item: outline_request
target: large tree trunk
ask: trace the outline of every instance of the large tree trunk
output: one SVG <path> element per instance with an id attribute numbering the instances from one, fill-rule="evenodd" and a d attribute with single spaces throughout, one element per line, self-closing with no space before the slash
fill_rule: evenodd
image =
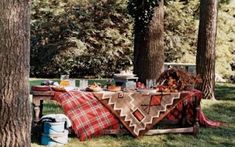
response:
<path id="1" fill-rule="evenodd" d="M 29 147 L 31 142 L 31 137 L 30 133 L 31 129 L 31 109 L 29 97 L 29 72 L 30 66 L 29 62 L 30 48 L 30 33 L 30 0 L 1 0 L 0 3 L 0 70 L 0 147 Z"/>
<path id="2" fill-rule="evenodd" d="M 217 8 L 218 4 L 217 0 L 201 0 L 200 3 L 200 20 L 198 38 L 197 53 L 196 66 L 197 74 L 201 75 L 203 81 L 202 84 L 198 85 L 198 88 L 205 94 L 204 98 L 209 99 L 215 99 L 214 93 L 215 87 L 215 45 L 216 41 L 217 23 Z"/>
<path id="3" fill-rule="evenodd" d="M 154 11 L 148 27 L 145 31 L 141 32 L 139 32 L 135 30 L 134 51 L 134 71 L 138 76 L 140 81 L 145 83 L 146 79 L 157 79 L 159 76 L 161 74 L 164 62 L 164 7 L 163 0 L 159 1 L 159 5 L 154 8 Z"/>

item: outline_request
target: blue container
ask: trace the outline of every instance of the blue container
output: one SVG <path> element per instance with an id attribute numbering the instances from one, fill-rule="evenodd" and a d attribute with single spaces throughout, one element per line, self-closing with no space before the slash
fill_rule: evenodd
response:
<path id="1" fill-rule="evenodd" d="M 41 143 L 42 145 L 53 146 L 63 145 L 68 143 L 68 130 L 64 130 L 62 133 L 52 134 L 48 135 L 50 134 L 44 134 L 43 132 L 41 139 Z"/>
<path id="2" fill-rule="evenodd" d="M 48 135 L 60 133 L 64 133 L 63 132 L 65 129 L 65 122 L 63 121 L 59 122 L 44 122 L 44 128 L 43 126 L 44 130 L 44 134 L 48 134 Z"/>

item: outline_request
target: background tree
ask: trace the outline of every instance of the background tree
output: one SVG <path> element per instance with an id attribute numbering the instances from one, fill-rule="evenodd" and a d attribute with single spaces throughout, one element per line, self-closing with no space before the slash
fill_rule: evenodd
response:
<path id="1" fill-rule="evenodd" d="M 112 77 L 113 73 L 132 67 L 133 55 L 133 20 L 128 14 L 127 9 L 128 0 L 110 0 L 106 1 L 94 0 L 39 0 L 33 0 L 32 4 L 31 19 L 31 77 L 52 78 L 60 77 L 61 74 L 70 73 L 70 76 L 77 78 L 90 75 L 97 77 Z M 196 63 L 197 40 L 199 15 L 199 0 L 193 0 L 188 1 L 184 0 L 166 0 L 164 11 L 164 42 L 165 62 L 169 62 Z M 216 73 L 221 75 L 222 77 L 227 78 L 233 75 L 230 65 L 225 63 L 233 63 L 234 59 L 232 53 L 234 49 L 235 45 L 234 33 L 235 29 L 235 5 L 223 3 L 220 3 L 218 18 L 218 33 L 216 41 Z"/>
<path id="2" fill-rule="evenodd" d="M 60 77 L 61 74 L 70 74 L 70 77 L 82 77 L 86 76 L 105 77 L 112 77 L 114 74 L 131 66 L 133 58 L 132 31 L 132 22 L 126 8 L 127 4 L 126 0 L 63 0 L 33 0 L 32 6 L 31 33 L 31 76 L 36 77 L 44 77 L 51 78 Z"/>
<path id="3" fill-rule="evenodd" d="M 0 147 L 30 147 L 31 137 L 30 133 L 31 127 L 31 111 L 29 97 L 29 70 L 30 66 L 29 62 L 30 50 L 30 34 L 29 36 L 30 28 L 30 0 L 13 0 L 9 1 L 0 1 L 0 60 L 1 61 L 0 68 L 0 133 Z"/>
<path id="4" fill-rule="evenodd" d="M 215 99 L 214 93 L 215 87 L 215 56 L 216 58 L 215 51 L 216 36 L 217 28 L 217 8 L 218 4 L 217 0 L 210 0 L 204 1 L 206 0 L 200 0 L 200 21 L 199 25 L 198 42 L 197 48 L 196 65 L 197 74 L 201 75 L 203 81 L 202 84 L 198 85 L 198 87 L 204 94 L 204 98 L 209 99 Z"/>
<path id="5" fill-rule="evenodd" d="M 195 63 L 196 61 L 196 55 L 197 37 L 198 27 L 196 27 L 197 25 L 199 12 L 198 7 L 199 9 L 199 2 L 194 0 L 189 2 L 185 1 L 178 1 L 168 0 L 166 4 L 165 5 L 164 26 L 165 28 L 164 33 L 165 31 L 164 37 L 165 43 L 164 47 L 165 57 L 165 62 L 187 63 Z"/>
<path id="6" fill-rule="evenodd" d="M 128 5 L 129 11 L 131 15 L 134 19 L 134 73 L 138 76 L 140 81 L 144 83 L 146 79 L 157 79 L 162 71 L 164 60 L 164 5 L 163 0 L 130 0 Z"/>

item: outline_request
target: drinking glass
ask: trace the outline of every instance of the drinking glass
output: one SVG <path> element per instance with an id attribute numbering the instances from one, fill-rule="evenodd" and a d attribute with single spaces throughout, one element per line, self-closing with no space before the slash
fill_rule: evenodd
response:
<path id="1" fill-rule="evenodd" d="M 149 88 L 153 88 L 156 84 L 156 79 L 146 79 L 146 88 L 151 89 Z"/>
<path id="2" fill-rule="evenodd" d="M 81 90 L 85 90 L 88 86 L 88 80 L 86 79 L 80 79 L 80 82 L 79 87 Z"/>

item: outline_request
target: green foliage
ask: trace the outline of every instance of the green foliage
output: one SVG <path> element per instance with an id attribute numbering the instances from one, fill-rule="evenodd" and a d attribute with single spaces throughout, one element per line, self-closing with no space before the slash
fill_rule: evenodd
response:
<path id="1" fill-rule="evenodd" d="M 135 22 L 135 30 L 139 33 L 140 30 L 141 32 L 148 28 L 148 24 L 150 23 L 154 10 L 154 9 L 158 4 L 159 0 L 129 0 L 128 3 L 128 10 L 130 15 L 134 18 Z"/>
<path id="2" fill-rule="evenodd" d="M 32 4 L 31 41 L 31 76 L 44 77 L 59 77 L 60 74 L 69 73 L 72 77 L 77 77 L 89 75 L 96 76 L 109 76 L 113 73 L 126 68 L 132 64 L 132 39 L 130 31 L 132 27 L 130 22 L 131 20 L 127 14 L 125 0 L 111 0 L 107 1 L 91 0 L 81 0 L 77 1 L 69 0 L 45 0 L 41 1 L 33 0 Z"/>
<path id="3" fill-rule="evenodd" d="M 198 21 L 199 5 L 199 1 L 194 0 L 187 3 L 180 2 L 179 0 L 175 1 L 169 0 L 165 8 L 165 46 L 166 62 L 182 62 L 195 63 L 196 51 L 197 45 Z M 217 26 L 216 51 L 216 73 L 217 73 L 225 77 L 229 77 L 230 75 L 234 75 L 235 73 L 231 71 L 230 63 L 234 62 L 235 60 L 234 54 L 231 53 L 235 51 L 235 27 L 234 29 L 235 23 L 235 6 L 232 4 L 221 3 L 219 9 Z"/>
<path id="4" fill-rule="evenodd" d="M 219 9 L 218 18 L 217 36 L 216 49 L 216 72 L 226 77 L 228 77 L 231 75 L 235 75 L 235 72 L 232 72 L 231 67 L 229 63 L 235 62 L 235 54 L 232 53 L 235 51 L 235 5 L 229 4 L 231 5 L 225 5 L 221 4 Z"/>
<path id="5" fill-rule="evenodd" d="M 199 2 L 194 0 L 195 1 L 190 1 L 186 4 L 177 0 L 178 1 L 168 1 L 167 5 L 165 7 L 165 49 L 166 61 L 168 62 L 172 62 L 195 63 L 197 39 L 197 29 L 198 23 L 197 25 L 198 12 Z"/>
<path id="6" fill-rule="evenodd" d="M 68 73 L 74 77 L 91 76 L 101 77 L 110 76 L 115 72 L 128 68 L 132 65 L 133 55 L 133 42 L 132 29 L 133 21 L 128 14 L 129 12 L 135 21 L 140 20 L 137 26 L 140 30 L 144 30 L 150 20 L 153 8 L 157 3 L 158 0 L 129 0 L 127 6 L 127 0 L 39 0 L 32 0 L 31 40 L 31 76 L 42 77 L 58 77 L 62 74 Z M 184 62 L 195 63 L 197 39 L 199 4 L 198 0 L 187 1 L 177 0 L 167 0 L 165 6 L 165 50 L 166 62 Z M 234 53 L 235 47 L 234 37 L 235 15 L 235 9 L 234 4 L 228 4 L 224 1 L 219 7 L 218 20 L 218 28 L 216 50 L 216 72 L 226 77 L 233 75 L 229 64 L 235 61 Z"/>

